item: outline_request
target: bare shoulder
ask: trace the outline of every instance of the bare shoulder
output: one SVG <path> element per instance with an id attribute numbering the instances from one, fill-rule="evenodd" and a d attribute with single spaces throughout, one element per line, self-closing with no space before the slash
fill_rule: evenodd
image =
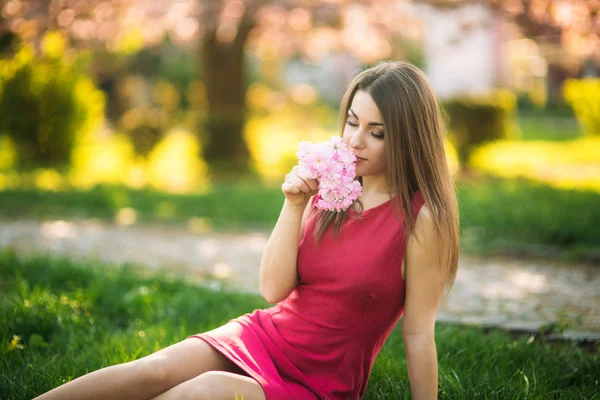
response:
<path id="1" fill-rule="evenodd" d="M 421 207 L 418 214 L 418 219 L 421 218 L 421 220 L 425 220 L 431 223 L 433 223 L 433 214 L 429 207 L 428 207 L 427 203 L 424 203 Z"/>
<path id="2" fill-rule="evenodd" d="M 427 204 L 423 204 L 418 213 L 415 223 L 415 227 L 413 235 L 410 237 L 414 239 L 416 235 L 418 238 L 425 237 L 426 239 L 429 238 L 436 233 L 435 222 L 433 213 L 430 209 Z"/>
<path id="3" fill-rule="evenodd" d="M 421 218 L 433 219 L 433 215 L 427 204 L 428 203 L 424 203 L 419 211 L 419 216 L 423 217 Z"/>
<path id="4" fill-rule="evenodd" d="M 402 327 L 404 337 L 406 342 L 413 337 L 433 337 L 436 317 L 447 276 L 437 256 L 443 246 L 438 237 L 433 214 L 425 203 L 421 208 L 417 217 L 414 230 L 407 242 L 406 255 L 407 264 L 406 269 L 406 289 L 404 321 Z"/>

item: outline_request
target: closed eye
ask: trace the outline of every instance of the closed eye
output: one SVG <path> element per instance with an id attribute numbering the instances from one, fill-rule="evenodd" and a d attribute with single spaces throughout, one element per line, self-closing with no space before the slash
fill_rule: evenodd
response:
<path id="1" fill-rule="evenodd" d="M 383 139 L 384 137 L 384 135 L 382 134 L 376 134 L 373 132 L 371 132 L 372 136 L 378 139 Z M 346 124 L 353 127 L 357 127 L 359 125 L 353 123 L 348 120 L 347 120 Z"/>

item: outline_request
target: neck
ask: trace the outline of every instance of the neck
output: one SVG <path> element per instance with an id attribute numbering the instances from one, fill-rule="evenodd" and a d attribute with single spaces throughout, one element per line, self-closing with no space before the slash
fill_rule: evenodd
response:
<path id="1" fill-rule="evenodd" d="M 360 197 L 367 197 L 390 196 L 386 186 L 385 181 L 385 176 L 381 175 L 375 176 L 362 176 L 362 192 Z"/>

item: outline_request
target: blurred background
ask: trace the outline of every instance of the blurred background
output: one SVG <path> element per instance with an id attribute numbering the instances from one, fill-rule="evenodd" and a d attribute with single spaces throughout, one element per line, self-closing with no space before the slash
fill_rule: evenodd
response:
<path id="1" fill-rule="evenodd" d="M 597 262 L 600 258 L 600 0 L 375 1 L 153 0 L 2 0 L 0 10 L 0 215 L 5 218 L 99 218 L 128 226 L 148 220 L 185 222 L 203 232 L 221 224 L 269 228 L 276 221 L 281 203 L 280 182 L 297 161 L 295 153 L 300 140 L 320 141 L 339 133 L 337 114 L 345 84 L 357 73 L 383 59 L 407 60 L 425 70 L 445 110 L 447 160 L 457 180 L 464 250 L 489 254 L 546 255 Z"/>
<path id="2" fill-rule="evenodd" d="M 28 399 L 73 377 L 110 364 L 130 361 L 267 304 L 258 295 L 260 257 L 285 200 L 280 186 L 295 163 L 300 141 L 320 141 L 339 134 L 338 108 L 345 86 L 356 74 L 382 60 L 407 60 L 426 72 L 444 110 L 446 157 L 456 181 L 460 218 L 460 261 L 454 288 L 441 304 L 435 324 L 440 360 L 441 398 L 596 398 L 598 391 L 600 331 L 600 0 L 0 0 L 0 322 L 0 399 Z M 380 357 L 366 398 L 409 398 L 403 343 L 391 337 Z M 468 330 L 464 324 L 506 329 L 516 336 L 507 337 Z M 173 284 L 172 275 L 182 275 L 194 285 Z M 254 295 L 217 293 L 228 287 Z M 135 267 L 117 273 L 112 265 Z M 158 271 L 167 277 L 144 277 Z M 564 339 L 581 346 L 563 346 Z"/>
<path id="3" fill-rule="evenodd" d="M 407 60 L 425 71 L 444 109 L 446 159 L 455 178 L 459 206 L 461 255 L 455 287 L 441 305 L 435 324 L 440 357 L 441 398 L 595 398 L 598 393 L 600 327 L 600 0 L 0 0 L 0 321 L 0 399 L 28 399 L 73 377 L 110 364 L 130 361 L 267 304 L 258 294 L 260 257 L 285 200 L 280 185 L 297 160 L 296 153 L 300 141 L 320 141 L 339 134 L 338 108 L 345 86 L 356 74 L 382 60 Z M 403 343 L 392 338 L 378 361 L 367 398 L 408 398 L 409 392 Z M 515 334 L 512 338 L 468 330 L 463 325 L 503 328 Z M 544 346 L 549 341 L 574 341 L 579 346 Z M 172 283 L 173 273 L 193 282 L 193 286 Z M 217 293 L 227 287 L 255 295 Z M 143 274 L 157 271 L 167 276 L 144 278 Z M 112 265 L 135 267 L 118 273 Z M 437 322 L 461 323 L 455 328 Z"/>
<path id="4" fill-rule="evenodd" d="M 442 303 L 435 324 L 439 346 L 442 398 L 556 398 L 591 399 L 598 394 L 600 327 L 600 0 L 66 0 L 0 0 L 0 321 L 0 359 L 0 398 L 28 399 L 73 377 L 104 365 L 128 361 L 225 322 L 256 307 L 269 306 L 258 294 L 260 257 L 285 200 L 280 185 L 297 160 L 296 153 L 300 141 L 320 141 L 339 134 L 338 107 L 346 84 L 358 73 L 382 60 L 407 60 L 425 71 L 443 107 L 446 157 L 455 179 L 459 206 L 461 255 L 455 287 Z M 380 361 L 368 398 L 405 398 L 410 395 L 401 340 L 390 340 Z M 525 338 L 521 342 L 467 330 L 465 324 L 506 329 Z M 570 340 L 595 353 L 586 356 L 578 346 L 536 346 L 547 341 Z M 227 287 L 255 293 L 252 298 L 216 292 Z M 169 279 L 175 273 L 193 281 L 193 286 L 174 285 Z M 135 273 L 114 271 L 112 265 L 135 267 Z M 143 274 L 158 271 L 169 278 L 141 278 Z M 438 326 L 437 322 L 460 322 L 460 327 Z M 22 256 L 45 253 L 26 262 Z"/>

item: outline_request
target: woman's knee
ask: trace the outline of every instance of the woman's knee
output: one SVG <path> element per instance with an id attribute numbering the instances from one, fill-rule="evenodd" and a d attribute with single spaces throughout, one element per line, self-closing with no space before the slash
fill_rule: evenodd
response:
<path id="1" fill-rule="evenodd" d="M 227 395 L 231 393 L 231 391 L 225 389 L 224 385 L 229 385 L 232 381 L 225 376 L 228 373 L 221 371 L 208 371 L 191 380 L 186 391 L 184 398 L 187 400 L 216 400 L 225 399 Z M 239 396 L 237 397 L 240 399 L 243 397 Z"/>

